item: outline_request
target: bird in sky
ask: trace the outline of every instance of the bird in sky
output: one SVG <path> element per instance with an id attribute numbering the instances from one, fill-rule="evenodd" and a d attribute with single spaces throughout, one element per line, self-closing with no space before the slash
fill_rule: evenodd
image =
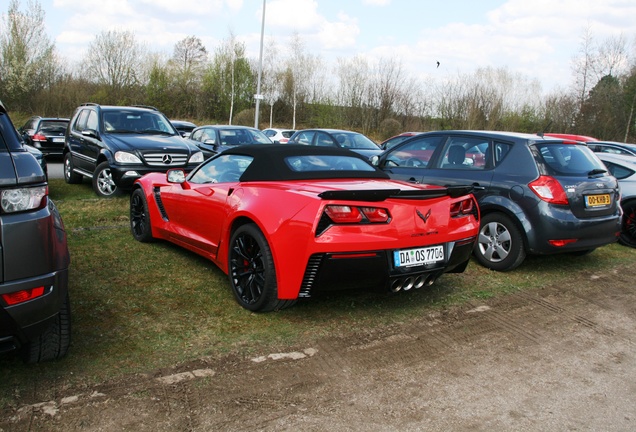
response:
<path id="1" fill-rule="evenodd" d="M 437 63 L 437 69 L 438 67 L 439 69 L 440 63 L 439 61 L 435 62 Z"/>

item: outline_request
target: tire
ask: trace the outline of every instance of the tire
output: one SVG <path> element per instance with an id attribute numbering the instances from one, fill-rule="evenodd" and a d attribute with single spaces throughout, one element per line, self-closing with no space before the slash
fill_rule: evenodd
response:
<path id="1" fill-rule="evenodd" d="M 509 217 L 501 213 L 492 213 L 485 215 L 482 219 L 480 229 L 477 241 L 474 248 L 474 254 L 477 261 L 482 265 L 493 270 L 500 271 L 509 271 L 518 267 L 524 260 L 526 256 L 523 237 L 516 225 Z"/>
<path id="2" fill-rule="evenodd" d="M 104 161 L 98 165 L 93 175 L 92 181 L 94 190 L 97 195 L 102 198 L 108 198 L 116 196 L 120 194 L 120 189 L 115 184 L 112 178 L 112 174 L 108 162 Z"/>
<path id="3" fill-rule="evenodd" d="M 69 298 L 67 294 L 58 315 L 53 323 L 40 335 L 23 348 L 23 359 L 25 363 L 32 364 L 47 361 L 60 359 L 66 355 L 70 345 L 71 335 L 71 311 Z"/>
<path id="4" fill-rule="evenodd" d="M 623 218 L 622 222 L 621 233 L 619 237 L 619 243 L 629 247 L 636 248 L 636 201 L 632 201 L 626 203 L 622 205 L 623 211 Z"/>
<path id="5" fill-rule="evenodd" d="M 64 156 L 63 167 L 64 178 L 67 184 L 78 184 L 82 182 L 82 175 L 78 174 L 73 171 L 74 166 L 73 164 L 71 152 L 67 152 Z"/>
<path id="6" fill-rule="evenodd" d="M 247 224 L 239 227 L 232 235 L 229 246 L 228 267 L 228 275 L 234 295 L 238 303 L 244 308 L 254 312 L 267 312 L 282 309 L 289 306 L 296 301 L 278 300 L 276 275 L 271 250 L 262 232 L 253 224 Z"/>
<path id="7" fill-rule="evenodd" d="M 131 233 L 135 240 L 145 243 L 153 241 L 150 216 L 149 214 L 147 201 L 143 189 L 137 188 L 132 192 L 130 200 L 130 219 Z"/>

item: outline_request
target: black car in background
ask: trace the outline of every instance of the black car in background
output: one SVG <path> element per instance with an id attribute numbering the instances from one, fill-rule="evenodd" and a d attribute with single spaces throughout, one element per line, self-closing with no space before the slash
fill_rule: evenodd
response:
<path id="1" fill-rule="evenodd" d="M 182 137 L 187 138 L 189 137 L 193 129 L 194 130 L 197 126 L 193 123 L 188 121 L 178 120 L 170 120 L 170 121 L 175 128 L 181 135 Z"/>
<path id="2" fill-rule="evenodd" d="M 420 134 L 401 143 L 374 159 L 374 163 L 394 178 L 410 182 L 446 185 L 474 185 L 481 213 L 480 235 L 473 251 L 477 261 L 490 269 L 501 271 L 511 270 L 519 266 L 528 254 L 550 254 L 564 252 L 586 254 L 601 246 L 617 241 L 621 228 L 620 192 L 617 181 L 593 152 L 584 144 L 576 141 L 526 134 L 480 131 L 440 131 Z"/>
<path id="3" fill-rule="evenodd" d="M 45 174 L 34 157 L 25 147 L 10 119 L 4 106 L 0 102 L 0 353 L 19 351 L 27 363 L 34 363 L 61 358 L 66 354 L 70 344 L 71 332 L 71 314 L 68 290 L 68 282 L 70 259 L 65 229 L 60 215 L 54 203 L 48 196 L 48 187 Z"/>
<path id="4" fill-rule="evenodd" d="M 233 125 L 206 125 L 198 127 L 192 131 L 189 137 L 189 141 L 203 152 L 205 160 L 206 159 L 224 150 L 238 145 L 255 144 L 272 144 L 273 142 L 261 131 L 252 127 Z"/>
<path id="5" fill-rule="evenodd" d="M 68 118 L 57 118 L 34 116 L 27 120 L 25 124 L 17 130 L 23 137 L 26 144 L 34 147 L 39 150 L 45 155 L 62 155 L 64 146 L 64 139 L 69 120 Z"/>
<path id="6" fill-rule="evenodd" d="M 289 140 L 287 144 L 298 144 L 320 146 L 345 148 L 363 155 L 369 158 L 380 154 L 382 151 L 375 142 L 363 134 L 352 131 L 333 129 L 306 129 L 295 132 Z"/>
<path id="7" fill-rule="evenodd" d="M 590 149 L 596 153 L 604 153 L 624 155 L 632 156 L 636 156 L 636 144 L 618 142 L 608 141 L 591 141 L 586 143 Z"/>
<path id="8" fill-rule="evenodd" d="M 95 193 L 101 197 L 109 197 L 130 188 L 136 179 L 150 172 L 164 172 L 172 168 L 182 168 L 188 171 L 196 167 L 203 159 L 203 154 L 197 147 L 187 142 L 164 115 L 153 107 L 131 106 L 104 106 L 87 102 L 76 109 L 66 133 L 64 152 L 64 177 L 67 183 L 80 183 L 84 177 L 91 178 Z"/>

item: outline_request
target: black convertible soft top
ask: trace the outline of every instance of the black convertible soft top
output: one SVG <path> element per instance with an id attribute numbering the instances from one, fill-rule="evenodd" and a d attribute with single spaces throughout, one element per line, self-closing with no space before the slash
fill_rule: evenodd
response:
<path id="1" fill-rule="evenodd" d="M 240 181 L 271 181 L 325 179 L 356 178 L 389 179 L 388 175 L 372 165 L 367 158 L 357 153 L 343 148 L 329 147 L 320 147 L 304 145 L 286 144 L 256 144 L 252 145 L 243 145 L 223 151 L 220 155 L 243 155 L 253 157 L 253 161 L 240 177 Z M 358 170 L 354 169 L 297 171 L 290 168 L 286 160 L 299 156 L 339 156 L 345 158 L 354 158 L 363 162 L 372 169 Z"/>

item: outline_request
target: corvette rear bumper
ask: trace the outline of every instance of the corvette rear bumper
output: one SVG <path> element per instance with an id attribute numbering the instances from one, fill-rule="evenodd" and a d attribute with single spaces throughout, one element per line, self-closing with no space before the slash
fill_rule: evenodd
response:
<path id="1" fill-rule="evenodd" d="M 308 261 L 298 298 L 310 298 L 313 292 L 320 291 L 351 289 L 390 289 L 394 291 L 407 290 L 431 285 L 436 279 L 444 273 L 455 272 L 459 273 L 464 271 L 469 261 L 476 238 L 470 238 L 445 244 L 445 261 L 409 267 L 395 267 L 393 263 L 392 251 L 388 250 L 356 252 L 348 253 L 321 253 L 312 255 Z"/>

